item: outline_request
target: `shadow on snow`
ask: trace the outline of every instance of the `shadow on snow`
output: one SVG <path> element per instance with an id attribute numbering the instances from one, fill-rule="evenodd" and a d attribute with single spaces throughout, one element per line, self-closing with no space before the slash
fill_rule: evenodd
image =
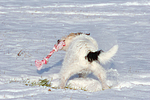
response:
<path id="1" fill-rule="evenodd" d="M 37 70 L 37 73 L 40 74 L 44 74 L 42 73 L 47 72 L 52 68 L 57 66 L 61 66 L 63 61 L 63 59 L 59 61 L 55 64 L 54 65 L 47 68 L 41 69 L 42 70 Z"/>

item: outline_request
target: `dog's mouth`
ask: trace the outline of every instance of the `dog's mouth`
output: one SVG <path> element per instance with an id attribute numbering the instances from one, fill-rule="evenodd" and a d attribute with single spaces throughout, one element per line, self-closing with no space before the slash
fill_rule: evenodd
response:
<path id="1" fill-rule="evenodd" d="M 65 40 L 60 40 L 58 39 L 56 45 L 57 43 L 57 45 L 61 43 L 59 42 L 64 42 L 65 44 Z"/>
<path id="2" fill-rule="evenodd" d="M 57 44 L 58 44 L 63 41 L 64 42 L 66 41 L 64 40 L 59 40 L 61 39 L 57 40 Z"/>

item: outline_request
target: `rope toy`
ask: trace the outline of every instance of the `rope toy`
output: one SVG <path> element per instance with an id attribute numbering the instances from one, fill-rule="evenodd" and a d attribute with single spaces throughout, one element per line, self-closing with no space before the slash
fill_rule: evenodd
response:
<path id="1" fill-rule="evenodd" d="M 38 70 L 42 70 L 41 69 L 43 65 L 43 64 L 47 64 L 48 62 L 48 60 L 52 55 L 56 50 L 56 52 L 61 49 L 65 46 L 66 46 L 65 41 L 64 39 L 63 41 L 59 42 L 60 43 L 56 45 L 56 43 L 53 48 L 53 50 L 47 55 L 48 56 L 43 59 L 44 60 L 39 61 L 41 60 L 35 60 L 35 66 L 36 66 Z"/>

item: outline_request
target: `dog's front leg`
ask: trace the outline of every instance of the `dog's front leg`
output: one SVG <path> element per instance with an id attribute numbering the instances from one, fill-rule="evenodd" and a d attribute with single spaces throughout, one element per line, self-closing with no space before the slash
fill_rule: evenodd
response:
<path id="1" fill-rule="evenodd" d="M 64 76 L 61 76 L 59 88 L 62 89 L 64 89 L 66 84 L 67 80 Z"/>
<path id="2" fill-rule="evenodd" d="M 64 67 L 61 69 L 60 74 L 60 83 L 59 88 L 64 89 L 66 85 L 67 81 L 70 77 L 78 72 L 78 69 L 76 68 L 73 67 L 75 66 L 70 66 L 68 67 L 69 66 L 65 67 L 64 69 Z"/>

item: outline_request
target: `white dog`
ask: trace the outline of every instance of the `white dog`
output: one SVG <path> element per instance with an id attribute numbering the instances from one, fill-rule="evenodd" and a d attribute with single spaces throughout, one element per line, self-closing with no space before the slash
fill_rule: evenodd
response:
<path id="1" fill-rule="evenodd" d="M 106 72 L 104 68 L 100 65 L 100 63 L 104 64 L 107 62 L 114 56 L 118 49 L 118 45 L 116 45 L 113 47 L 107 52 L 101 51 L 103 50 L 98 50 L 98 45 L 96 41 L 91 37 L 89 36 L 90 34 L 75 33 L 71 33 L 66 37 L 64 37 L 60 40 L 58 40 L 58 44 L 61 41 L 65 40 L 66 46 L 65 46 L 61 49 L 66 51 L 65 59 L 64 57 L 63 65 L 60 71 L 60 83 L 59 87 L 64 89 L 67 82 L 67 81 L 72 75 L 77 74 L 80 76 L 78 77 L 84 77 L 90 73 L 92 72 L 97 78 L 101 81 L 103 90 L 106 89 L 110 88 L 109 87 L 106 83 Z"/>

